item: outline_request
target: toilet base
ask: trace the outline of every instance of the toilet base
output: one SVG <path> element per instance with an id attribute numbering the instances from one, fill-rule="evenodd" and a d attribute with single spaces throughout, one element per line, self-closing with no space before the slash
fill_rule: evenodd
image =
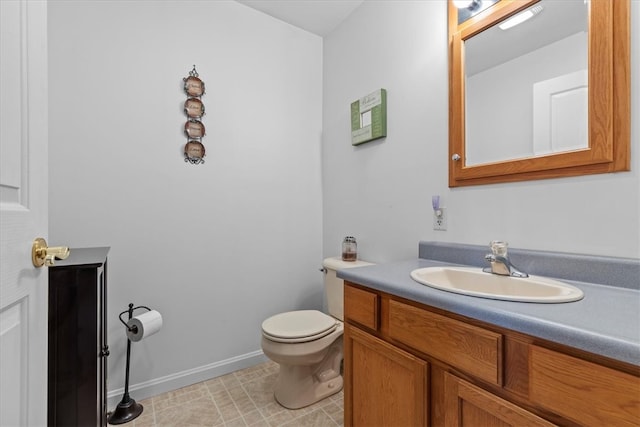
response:
<path id="1" fill-rule="evenodd" d="M 343 387 L 343 378 L 340 371 L 342 362 L 341 340 L 338 340 L 338 345 L 333 345 L 324 360 L 318 364 L 309 366 L 289 365 L 280 365 L 280 370 L 274 392 L 274 397 L 279 404 L 288 409 L 298 409 L 308 406 L 339 392 Z"/>
<path id="2" fill-rule="evenodd" d="M 299 409 L 308 406 L 339 392 L 343 387 L 343 379 L 341 375 L 325 382 L 318 382 L 312 377 L 306 377 L 312 380 L 306 383 L 299 388 L 291 387 L 275 387 L 274 396 L 277 402 L 284 407 L 290 409 Z"/>

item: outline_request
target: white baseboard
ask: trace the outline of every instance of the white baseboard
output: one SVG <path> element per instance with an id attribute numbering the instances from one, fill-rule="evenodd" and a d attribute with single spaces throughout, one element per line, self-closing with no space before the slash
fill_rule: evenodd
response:
<path id="1" fill-rule="evenodd" d="M 253 352 L 210 364 L 154 379 L 141 383 L 129 385 L 129 391 L 130 397 L 138 402 L 145 399 L 167 392 L 214 378 L 242 369 L 262 363 L 269 360 L 260 349 Z M 122 399 L 125 387 L 110 391 L 107 393 L 107 403 L 109 411 L 112 411 Z"/>

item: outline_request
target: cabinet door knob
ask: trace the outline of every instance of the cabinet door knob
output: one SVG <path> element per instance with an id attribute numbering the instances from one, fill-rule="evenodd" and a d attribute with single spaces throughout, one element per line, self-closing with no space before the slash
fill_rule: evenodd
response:
<path id="1" fill-rule="evenodd" d="M 103 357 L 107 357 L 110 354 L 108 346 L 105 346 L 101 352 L 101 356 Z"/>

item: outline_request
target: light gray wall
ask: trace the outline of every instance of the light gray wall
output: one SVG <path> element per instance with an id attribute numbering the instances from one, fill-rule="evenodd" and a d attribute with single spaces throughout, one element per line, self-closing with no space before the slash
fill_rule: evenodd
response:
<path id="1" fill-rule="evenodd" d="M 50 242 L 74 247 L 111 246 L 109 261 L 109 391 L 123 387 L 126 337 L 117 315 L 132 301 L 161 311 L 165 325 L 159 333 L 132 346 L 131 384 L 137 398 L 256 362 L 260 356 L 260 325 L 265 318 L 280 311 L 322 307 L 321 242 L 321 189 L 320 172 L 322 39 L 232 1 L 102 1 L 54 1 L 49 4 L 50 92 Z M 195 64 L 206 87 L 204 116 L 206 157 L 203 166 L 184 163 L 182 152 L 185 143 L 182 80 Z"/>
<path id="2" fill-rule="evenodd" d="M 640 2 L 632 1 L 632 172 L 450 189 L 447 181 L 448 135 L 447 14 L 445 1 L 367 1 L 324 41 L 323 168 L 323 250 L 326 255 L 334 253 L 345 233 L 357 236 L 361 258 L 376 262 L 399 260 L 416 255 L 418 239 L 480 244 L 496 239 L 508 240 L 512 247 L 640 258 L 640 219 L 639 140 L 640 82 Z M 388 136 L 384 139 L 354 147 L 350 143 L 349 103 L 379 88 L 388 89 Z M 432 231 L 431 195 L 440 195 L 448 216 L 448 231 Z"/>

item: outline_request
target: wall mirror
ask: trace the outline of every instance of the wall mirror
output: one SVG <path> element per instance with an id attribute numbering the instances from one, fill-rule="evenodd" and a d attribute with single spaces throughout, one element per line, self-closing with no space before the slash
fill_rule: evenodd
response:
<path id="1" fill-rule="evenodd" d="M 630 169 L 630 138 L 629 41 L 630 35 L 629 0 L 501 0 L 459 24 L 457 8 L 449 1 L 450 82 L 449 153 L 449 187 L 624 171 Z M 499 28 L 508 22 L 525 14 L 532 15 L 528 21 L 507 29 Z M 477 7 L 483 0 L 474 0 L 472 7 Z"/>

